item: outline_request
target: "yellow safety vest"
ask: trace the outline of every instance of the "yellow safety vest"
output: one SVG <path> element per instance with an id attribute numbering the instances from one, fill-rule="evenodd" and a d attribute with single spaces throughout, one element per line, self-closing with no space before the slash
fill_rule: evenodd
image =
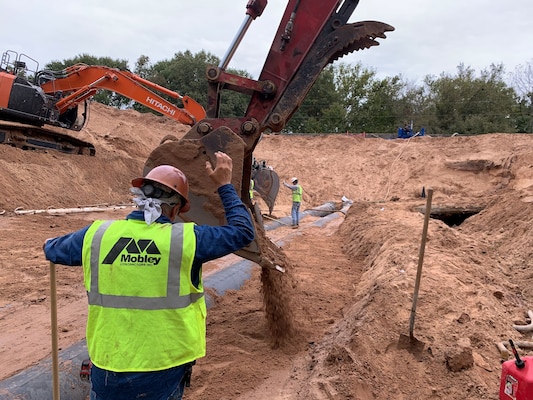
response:
<path id="1" fill-rule="evenodd" d="M 296 189 L 292 190 L 292 201 L 295 202 L 300 202 L 301 204 L 302 198 L 303 190 L 301 186 L 300 185 L 296 185 Z"/>
<path id="2" fill-rule="evenodd" d="M 205 356 L 205 329 L 206 307 L 202 280 L 197 288 L 191 283 L 191 272 L 196 246 L 196 240 L 193 223 L 163 224 L 155 223 L 148 226 L 144 221 L 132 220 L 95 221 L 86 232 L 83 244 L 83 259 L 84 281 L 88 296 L 89 307 L 86 333 L 89 356 L 94 364 L 101 368 L 117 372 L 141 372 L 162 370 L 181 365 Z"/>
<path id="3" fill-rule="evenodd" d="M 254 181 L 252 180 L 250 180 L 250 187 L 249 192 L 250 200 L 253 200 L 254 196 L 253 190 L 254 192 Z"/>

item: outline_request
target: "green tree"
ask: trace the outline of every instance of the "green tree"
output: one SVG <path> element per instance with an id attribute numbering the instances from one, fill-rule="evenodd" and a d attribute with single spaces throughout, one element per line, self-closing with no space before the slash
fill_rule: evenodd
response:
<path id="1" fill-rule="evenodd" d="M 533 133 L 533 59 L 525 64 L 521 64 L 516 67 L 513 75 L 512 76 L 512 82 L 518 96 L 517 105 L 515 115 L 516 123 L 518 132 L 522 132 Z"/>
<path id="2" fill-rule="evenodd" d="M 529 64 L 517 68 L 514 78 L 514 88 L 507 85 L 503 79 L 504 65 L 492 65 L 478 74 L 471 68 L 460 64 L 455 75 L 443 73 L 438 77 L 426 76 L 421 86 L 407 81 L 400 75 L 378 79 L 375 70 L 364 67 L 360 62 L 354 65 L 342 63 L 331 64 L 323 70 L 305 98 L 285 127 L 284 132 L 312 133 L 333 132 L 396 132 L 398 126 L 413 121 L 417 129 L 424 127 L 432 134 L 449 134 L 456 132 L 471 134 L 494 132 L 533 132 L 533 67 Z M 176 93 L 188 96 L 205 106 L 208 101 L 208 83 L 205 75 L 207 66 L 220 64 L 217 57 L 204 51 L 194 54 L 189 51 L 176 53 L 171 59 L 151 64 L 149 57 L 141 54 L 135 65 L 135 74 Z M 220 93 L 220 116 L 228 118 L 244 116 L 251 96 L 224 89 Z M 77 63 L 106 66 L 123 70 L 128 69 L 127 61 L 105 57 L 96 57 L 83 54 L 72 58 L 47 64 L 46 69 L 58 71 Z M 94 99 L 102 103 L 121 108 L 133 108 L 142 112 L 155 112 L 117 93 L 103 90 L 97 93 Z M 231 73 L 249 78 L 250 74 L 243 70 L 227 70 Z M 175 104 L 180 101 L 163 94 L 157 93 Z"/>
<path id="3" fill-rule="evenodd" d="M 150 71 L 150 66 L 151 66 L 149 57 L 144 55 L 142 55 L 137 59 L 134 70 L 133 72 L 144 79 L 147 79 L 148 76 Z"/>
<path id="4" fill-rule="evenodd" d="M 514 90 L 507 85 L 503 79 L 504 70 L 503 65 L 491 65 L 489 69 L 481 71 L 479 78 L 474 70 L 461 64 L 458 67 L 457 76 L 443 74 L 438 78 L 427 76 L 424 81 L 429 90 L 431 106 L 435 115 L 435 125 L 432 130 L 436 133 L 452 133 L 457 132 L 467 134 L 474 134 L 496 132 L 515 132 L 515 125 L 512 115 L 516 104 L 515 100 L 516 96 Z"/>
<path id="5" fill-rule="evenodd" d="M 361 106 L 360 112 L 365 119 L 365 123 L 368 128 L 366 130 L 372 132 L 386 132 L 395 131 L 397 124 L 397 117 L 395 113 L 399 100 L 399 94 L 404 84 L 399 76 L 385 78 L 381 80 L 372 80 L 366 100 Z"/>
<path id="6" fill-rule="evenodd" d="M 109 57 L 98 57 L 92 56 L 88 54 L 82 54 L 70 59 L 65 59 L 62 61 L 55 60 L 45 65 L 45 69 L 48 69 L 54 71 L 58 71 L 62 70 L 67 67 L 80 63 L 90 65 L 102 65 L 113 68 L 117 68 L 123 70 L 128 70 L 128 61 L 123 59 L 113 59 Z"/>
<path id="7" fill-rule="evenodd" d="M 335 78 L 335 85 L 341 101 L 346 111 L 345 123 L 343 131 L 357 132 L 366 131 L 373 131 L 368 117 L 363 111 L 364 105 L 368 100 L 368 96 L 374 81 L 376 73 L 372 70 L 365 68 L 360 62 L 354 65 L 342 63 L 337 64 Z"/>
<path id="8" fill-rule="evenodd" d="M 189 51 L 176 53 L 172 59 L 160 61 L 149 68 L 144 62 L 142 71 L 146 74 L 146 79 L 182 95 L 186 95 L 192 98 L 199 103 L 205 106 L 207 103 L 208 83 L 205 75 L 207 66 L 212 65 L 218 65 L 219 59 L 215 56 L 204 51 L 194 54 Z M 249 97 L 233 91 L 223 90 L 221 96 L 220 115 L 226 117 L 239 117 L 244 115 L 247 105 L 249 101 Z M 228 72 L 248 77 L 251 75 L 245 71 L 228 69 Z M 136 104 L 135 109 L 143 110 L 143 108 Z"/>
<path id="9" fill-rule="evenodd" d="M 416 132 L 422 128 L 429 130 L 434 123 L 434 115 L 429 98 L 429 94 L 426 86 L 418 85 L 413 82 L 406 81 L 402 76 L 397 83 L 398 92 L 393 102 L 393 106 L 395 118 L 395 122 L 393 132 L 396 132 L 398 127 L 403 126 L 412 122 Z"/>
<path id="10" fill-rule="evenodd" d="M 386 78 L 380 81 L 376 77 L 376 72 L 364 67 L 360 62 L 354 65 L 343 63 L 338 63 L 324 69 L 302 104 L 301 108 L 294 116 L 287 126 L 287 130 L 295 132 L 380 132 L 394 130 L 396 101 L 402 85 L 401 77 Z"/>

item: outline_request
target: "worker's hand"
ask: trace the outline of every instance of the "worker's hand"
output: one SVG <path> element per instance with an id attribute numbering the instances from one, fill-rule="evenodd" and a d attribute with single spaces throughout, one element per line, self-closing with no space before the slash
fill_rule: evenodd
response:
<path id="1" fill-rule="evenodd" d="M 225 153 L 219 151 L 215 153 L 216 159 L 216 166 L 214 170 L 210 161 L 206 161 L 206 170 L 208 175 L 211 179 L 218 187 L 231 183 L 232 173 L 232 159 Z"/>

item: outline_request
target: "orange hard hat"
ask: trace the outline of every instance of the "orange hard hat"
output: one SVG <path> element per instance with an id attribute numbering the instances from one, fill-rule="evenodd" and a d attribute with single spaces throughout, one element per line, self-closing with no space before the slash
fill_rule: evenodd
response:
<path id="1" fill-rule="evenodd" d="M 188 181 L 185 175 L 181 170 L 169 165 L 159 165 L 148 172 L 146 176 L 139 178 L 132 179 L 132 186 L 141 188 L 147 181 L 152 182 L 156 182 L 165 186 L 177 193 L 183 198 L 184 202 L 179 212 L 188 212 L 190 208 L 189 198 L 188 200 L 189 186 Z"/>

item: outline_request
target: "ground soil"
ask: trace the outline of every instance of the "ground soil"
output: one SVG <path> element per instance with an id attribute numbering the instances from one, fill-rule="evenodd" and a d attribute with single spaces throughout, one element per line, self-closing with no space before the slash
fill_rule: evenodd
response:
<path id="1" fill-rule="evenodd" d="M 348 211 L 319 225 L 320 218 L 307 215 L 296 230 L 284 225 L 265 233 L 290 262 L 291 283 L 284 288 L 294 326 L 293 339 L 281 344 L 274 340 L 265 309 L 261 267 L 257 267 L 241 289 L 218 296 L 207 317 L 207 356 L 197 362 L 185 400 L 214 399 L 261 400 L 272 399 L 498 399 L 502 355 L 496 345 L 507 340 L 532 341 L 531 332 L 520 333 L 513 325 L 528 325 L 527 311 L 533 309 L 533 135 L 496 133 L 487 135 L 385 140 L 355 135 L 284 136 L 266 134 L 256 147 L 255 158 L 267 161 L 285 182 L 297 175 L 304 189 L 302 211 L 345 198 L 354 201 Z M 54 152 L 33 152 L 0 145 L 0 213 L 0 379 L 5 379 L 51 356 L 49 264 L 42 255 L 43 240 L 75 230 L 101 218 L 121 218 L 131 210 L 129 181 L 142 173 L 145 159 L 167 133 L 180 137 L 189 129 L 163 117 L 93 105 L 89 124 L 78 136 L 95 144 L 97 156 L 75 156 Z M 80 268 L 57 267 L 59 344 L 63 349 L 85 338 L 86 301 Z M 424 212 L 431 191 L 433 208 L 481 209 L 462 223 L 452 226 L 432 215 L 428 222 L 427 241 L 421 253 Z M 290 190 L 281 187 L 272 218 L 283 217 L 290 213 Z M 74 208 L 84 206 L 107 207 L 106 211 L 52 215 L 45 211 L 53 208 Z M 411 315 L 415 315 L 413 335 L 424 347 L 404 346 Z M 415 314 L 411 314 L 417 270 L 422 267 Z M 206 274 L 229 260 L 223 259 L 205 265 Z M 36 210 L 40 213 L 16 214 L 15 210 Z"/>

